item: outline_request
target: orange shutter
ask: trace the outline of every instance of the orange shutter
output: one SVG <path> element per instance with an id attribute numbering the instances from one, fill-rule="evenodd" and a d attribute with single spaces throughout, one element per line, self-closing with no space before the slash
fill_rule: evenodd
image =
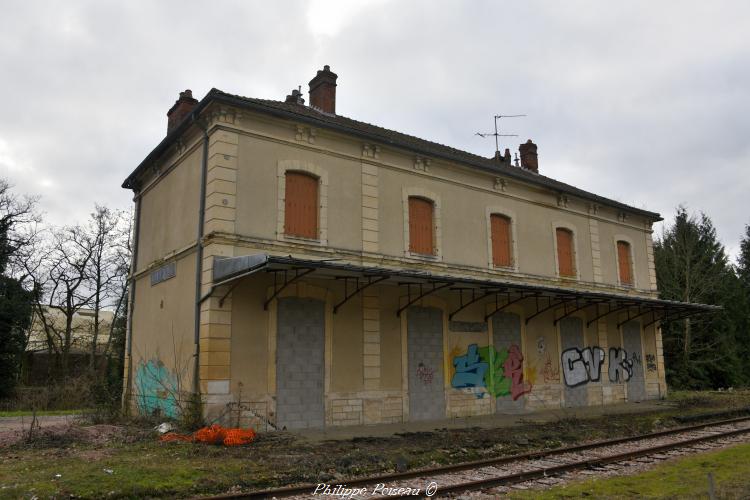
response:
<path id="1" fill-rule="evenodd" d="M 623 284 L 632 284 L 630 253 L 630 244 L 624 241 L 618 241 L 617 246 L 619 269 L 620 282 Z"/>
<path id="2" fill-rule="evenodd" d="M 566 229 L 559 228 L 556 230 L 559 273 L 560 276 L 575 276 L 575 271 L 573 257 L 573 247 L 572 232 Z"/>
<path id="3" fill-rule="evenodd" d="M 433 238 L 433 204 L 429 201 L 421 198 L 413 197 L 409 197 L 409 227 L 410 243 L 409 248 L 411 252 L 428 255 L 434 255 Z"/>
<path id="4" fill-rule="evenodd" d="M 318 239 L 318 179 L 309 175 L 297 172 L 286 172 L 285 206 L 285 234 L 295 236 L 314 239 Z"/>
<path id="5" fill-rule="evenodd" d="M 496 266 L 503 266 L 507 267 L 511 266 L 511 222 L 509 218 L 498 214 L 491 214 L 491 229 L 492 251 L 493 264 Z"/>

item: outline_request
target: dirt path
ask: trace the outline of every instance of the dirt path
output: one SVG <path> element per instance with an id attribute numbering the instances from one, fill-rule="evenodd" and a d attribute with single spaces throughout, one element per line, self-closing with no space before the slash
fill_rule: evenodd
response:
<path id="1" fill-rule="evenodd" d="M 30 426 L 32 421 L 32 416 L 7 417 L 0 417 L 0 432 L 27 430 Z M 37 416 L 37 420 L 41 428 L 52 425 L 67 424 L 73 423 L 80 415 L 44 415 L 42 416 Z"/>

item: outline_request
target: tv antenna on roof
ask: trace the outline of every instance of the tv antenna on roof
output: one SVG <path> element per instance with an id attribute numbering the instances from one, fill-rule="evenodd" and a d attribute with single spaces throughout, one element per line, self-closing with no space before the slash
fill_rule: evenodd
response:
<path id="1" fill-rule="evenodd" d="M 500 134 L 498 130 L 498 119 L 503 118 L 524 117 L 528 115 L 522 114 L 518 114 L 516 115 L 494 115 L 494 126 L 495 130 L 494 133 L 482 133 L 478 132 L 475 134 L 483 138 L 490 136 L 494 136 L 496 144 L 496 155 L 499 155 L 499 137 L 518 137 L 518 134 Z"/>

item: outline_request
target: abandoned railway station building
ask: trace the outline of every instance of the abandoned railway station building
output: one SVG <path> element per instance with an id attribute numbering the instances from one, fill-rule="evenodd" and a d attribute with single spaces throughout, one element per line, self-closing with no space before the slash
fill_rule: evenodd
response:
<path id="1" fill-rule="evenodd" d="M 516 161 L 509 151 L 487 158 L 338 115 L 336 99 L 337 77 L 327 65 L 311 79 L 307 103 L 296 89 L 283 102 L 243 97 L 212 89 L 200 102 L 186 89 L 168 112 L 167 135 L 122 184 L 133 191 L 136 211 L 125 381 L 125 403 L 135 410 L 173 415 L 183 409 L 191 394 L 200 394 L 206 416 L 264 430 L 403 422 L 627 402 L 664 397 L 666 389 L 660 321 L 712 310 L 712 306 L 658 300 L 651 227 L 661 216 L 581 190 L 546 176 L 533 141 L 521 143 Z"/>

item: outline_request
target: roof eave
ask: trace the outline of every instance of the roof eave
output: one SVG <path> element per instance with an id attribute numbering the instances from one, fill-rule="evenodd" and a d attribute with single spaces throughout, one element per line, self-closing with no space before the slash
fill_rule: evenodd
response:
<path id="1" fill-rule="evenodd" d="M 391 145 L 408 151 L 467 165 L 491 174 L 508 176 L 525 183 L 536 184 L 551 190 L 586 199 L 631 212 L 645 217 L 654 222 L 663 220 L 660 214 L 630 206 L 592 193 L 569 190 L 559 186 L 552 187 L 540 179 L 536 182 L 522 173 L 494 168 L 483 163 L 471 161 L 463 158 L 459 159 L 449 154 L 443 154 L 425 150 L 406 143 L 389 138 L 366 133 L 352 128 L 280 109 L 274 108 L 234 96 L 212 88 L 189 115 L 152 150 L 133 172 L 126 178 L 122 185 L 123 188 L 137 190 L 138 186 L 134 181 L 146 166 L 157 160 L 170 145 L 189 128 L 204 109 L 213 101 L 221 102 L 285 119 L 289 119 L 322 127 L 369 140 L 376 140 L 381 143 Z"/>

